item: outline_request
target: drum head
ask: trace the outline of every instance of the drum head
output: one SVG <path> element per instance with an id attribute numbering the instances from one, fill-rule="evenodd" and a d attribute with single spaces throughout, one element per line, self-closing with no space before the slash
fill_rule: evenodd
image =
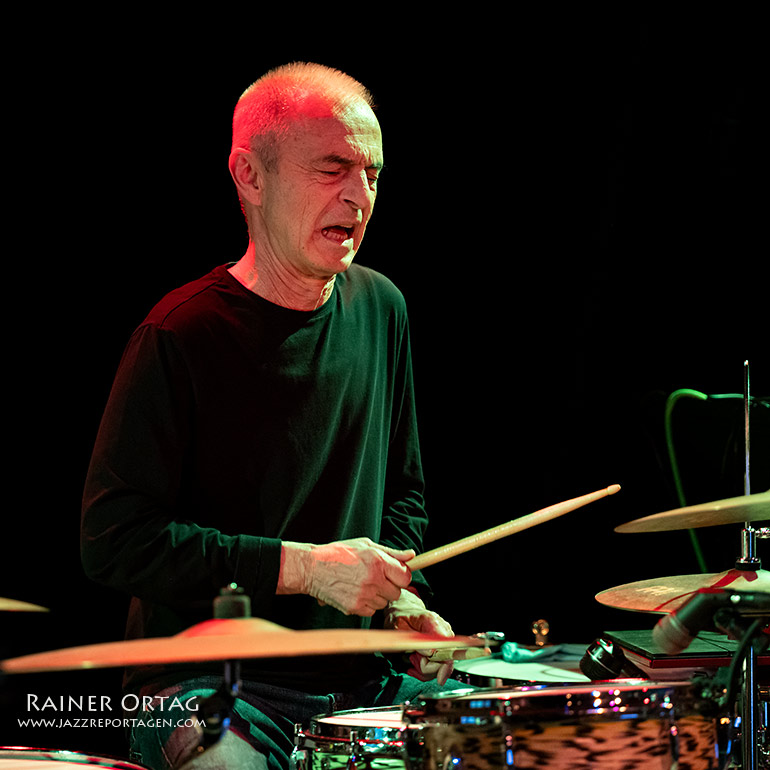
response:
<path id="1" fill-rule="evenodd" d="M 587 683 L 591 680 L 579 671 L 579 661 L 571 661 L 543 663 L 539 662 L 511 663 L 499 657 L 490 656 L 455 662 L 454 667 L 455 676 L 459 681 L 480 687 L 500 687 L 524 685 L 530 683 L 569 683 L 573 682 Z"/>
<path id="2" fill-rule="evenodd" d="M 397 727 L 403 725 L 403 709 L 400 705 L 382 708 L 374 708 L 340 711 L 315 717 L 314 721 L 324 724 L 335 725 L 356 725 L 377 724 Z"/>
<path id="3" fill-rule="evenodd" d="M 112 770 L 147 770 L 143 767 L 120 759 L 87 755 L 64 750 L 48 750 L 35 748 L 15 747 L 0 747 L 0 770 L 67 770 L 67 768 L 76 768 L 84 770 L 84 765 L 99 768 L 108 768 Z"/>

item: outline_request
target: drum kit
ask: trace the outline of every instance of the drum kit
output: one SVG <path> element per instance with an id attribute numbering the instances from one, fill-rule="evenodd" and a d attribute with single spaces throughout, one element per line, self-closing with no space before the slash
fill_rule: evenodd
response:
<path id="1" fill-rule="evenodd" d="M 770 741 L 764 741 L 768 722 L 758 719 L 761 696 L 756 674 L 757 660 L 770 639 L 764 632 L 770 620 L 770 575 L 761 569 L 753 551 L 756 538 L 768 536 L 767 531 L 754 529 L 750 523 L 770 518 L 770 492 L 677 509 L 635 520 L 616 528 L 620 532 L 651 532 L 744 522 L 744 552 L 733 570 L 715 574 L 677 576 L 628 584 L 598 593 L 597 601 L 611 607 L 661 615 L 668 623 L 651 644 L 684 648 L 719 615 L 727 633 L 737 638 L 739 651 L 729 663 L 729 678 L 720 678 L 721 668 L 705 672 L 705 676 L 660 681 L 640 675 L 627 677 L 623 649 L 605 641 L 586 652 L 578 670 L 569 663 L 506 668 L 491 651 L 495 635 L 442 637 L 401 630 L 367 629 L 291 630 L 249 615 L 247 599 L 232 585 L 214 604 L 214 617 L 175 636 L 97 644 L 22 656 L 0 662 L 0 673 L 8 675 L 173 663 L 221 661 L 234 697 L 242 660 L 347 653 L 402 653 L 431 649 L 437 657 L 457 659 L 456 669 L 468 686 L 383 709 L 360 709 L 319 715 L 306 725 L 297 725 L 292 763 L 297 770 L 331 770 L 342 768 L 417 770 L 505 768 L 742 768 L 770 768 Z M 620 490 L 614 486 L 570 500 L 414 558 L 413 568 L 424 567 L 563 514 Z M 0 770 L 65 770 L 66 766 L 89 764 L 120 770 L 146 770 L 129 762 L 64 751 L 11 747 L 0 749 Z M 0 599 L 2 611 L 41 612 L 46 608 L 9 599 Z M 590 666 L 604 653 L 599 675 Z M 703 596 L 708 603 L 689 612 Z M 737 681 L 742 682 L 742 697 L 736 694 Z M 541 629 L 539 639 L 547 645 L 547 637 Z"/>

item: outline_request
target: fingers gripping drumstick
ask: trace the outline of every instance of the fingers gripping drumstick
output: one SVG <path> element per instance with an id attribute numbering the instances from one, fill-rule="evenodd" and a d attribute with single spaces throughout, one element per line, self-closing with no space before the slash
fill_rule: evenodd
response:
<path id="1" fill-rule="evenodd" d="M 560 516 L 601 498 L 614 494 L 620 490 L 620 485 L 614 484 L 604 489 L 555 504 L 485 531 L 418 555 L 408 562 L 407 566 L 413 571 L 421 569 L 486 544 Z"/>

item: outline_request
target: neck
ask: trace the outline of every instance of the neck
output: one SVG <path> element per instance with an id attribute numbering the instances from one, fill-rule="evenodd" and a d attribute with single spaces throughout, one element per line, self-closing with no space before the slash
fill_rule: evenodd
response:
<path id="1" fill-rule="evenodd" d="M 257 259 L 254 244 L 250 243 L 247 251 L 242 258 L 228 270 L 242 284 L 251 291 L 274 304 L 294 310 L 311 311 L 321 307 L 330 298 L 334 285 L 336 276 L 325 278 L 318 278 L 297 275 L 281 267 L 267 261 L 263 263 Z"/>

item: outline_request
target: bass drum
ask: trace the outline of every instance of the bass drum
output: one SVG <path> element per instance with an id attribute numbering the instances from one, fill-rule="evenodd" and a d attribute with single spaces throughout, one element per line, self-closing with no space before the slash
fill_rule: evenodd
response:
<path id="1" fill-rule="evenodd" d="M 532 683 L 587 683 L 591 680 L 580 672 L 579 661 L 540 663 L 535 662 L 519 663 L 512 663 L 494 655 L 478 658 L 455 661 L 453 678 L 472 686 L 486 688 L 496 688 L 526 685 Z"/>
<path id="2" fill-rule="evenodd" d="M 75 767 L 84 770 L 84 765 L 112 770 L 148 770 L 143 767 L 130 762 L 115 758 L 109 758 L 82 754 L 64 750 L 48 750 L 35 748 L 15 747 L 0 747 L 0 770 L 70 770 Z"/>
<path id="3" fill-rule="evenodd" d="M 521 770 L 713 770 L 718 767 L 715 721 L 700 715 L 693 687 L 687 682 L 656 683 L 643 680 L 621 680 L 610 682 L 568 685 L 540 685 L 442 695 L 419 699 L 404 709 L 405 723 L 421 727 L 423 770 L 485 770 L 489 768 L 513 768 Z"/>

